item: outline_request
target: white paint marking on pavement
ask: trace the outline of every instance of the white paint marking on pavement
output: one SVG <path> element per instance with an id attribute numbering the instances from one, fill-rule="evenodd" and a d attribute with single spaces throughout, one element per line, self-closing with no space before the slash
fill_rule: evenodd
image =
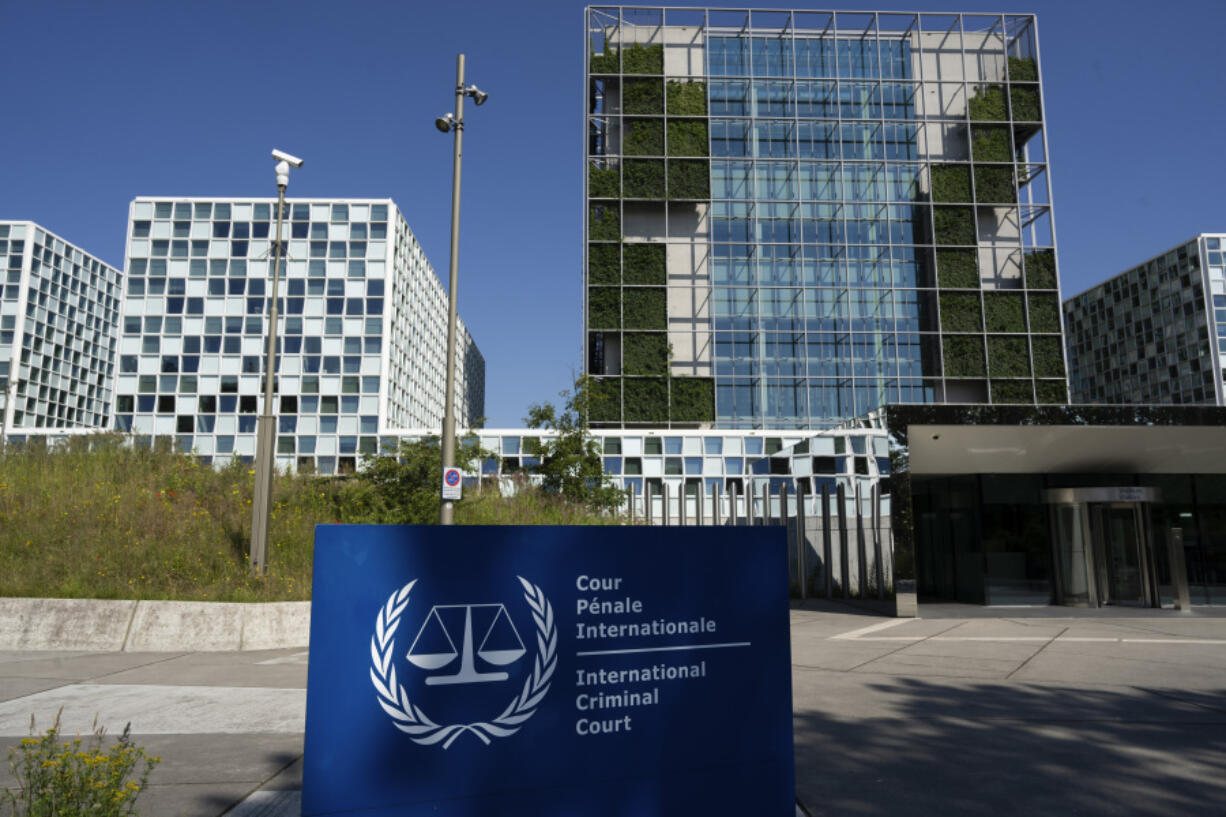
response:
<path id="1" fill-rule="evenodd" d="M 257 662 L 260 665 L 270 665 L 289 664 L 306 665 L 309 651 L 303 651 L 286 656 L 282 656 Z"/>
<path id="2" fill-rule="evenodd" d="M 113 734 L 118 734 L 130 721 L 134 735 L 160 734 L 255 733 L 301 734 L 305 727 L 305 689 L 150 685 L 122 685 L 74 684 L 0 703 L 0 737 L 19 737 L 28 735 L 31 715 L 35 716 L 38 731 L 49 727 L 58 709 L 63 708 L 62 729 L 65 735 L 88 734 L 95 720 Z"/>
<path id="3" fill-rule="evenodd" d="M 859 639 L 861 636 L 907 623 L 915 619 L 903 618 L 899 618 L 889 620 L 865 627 L 830 637 L 833 640 L 852 640 Z"/>
<path id="4" fill-rule="evenodd" d="M 299 817 L 302 806 L 302 796 L 300 790 L 275 791 L 261 790 L 253 793 L 237 805 L 232 811 L 228 812 L 228 817 Z"/>
<path id="5" fill-rule="evenodd" d="M 1212 645 L 1221 645 L 1226 644 L 1226 640 L 1220 639 L 1173 638 L 1169 639 L 1153 638 L 1122 638 L 1121 641 L 1127 643 L 1179 644 Z"/>

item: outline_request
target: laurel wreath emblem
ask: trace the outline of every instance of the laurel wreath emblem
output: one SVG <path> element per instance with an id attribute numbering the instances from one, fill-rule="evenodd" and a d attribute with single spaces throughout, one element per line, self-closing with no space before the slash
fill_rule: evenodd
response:
<path id="1" fill-rule="evenodd" d="M 490 721 L 441 725 L 433 721 L 418 707 L 411 702 L 403 685 L 399 684 L 393 662 L 394 636 L 416 580 L 393 592 L 377 615 L 375 631 L 371 641 L 371 677 L 380 706 L 394 721 L 396 728 L 410 735 L 412 740 L 421 745 L 441 744 L 445 750 L 463 733 L 470 732 L 489 746 L 493 737 L 507 737 L 518 731 L 521 725 L 531 717 L 549 689 L 552 676 L 556 668 L 557 633 L 552 607 L 541 589 L 522 577 L 517 577 L 525 590 L 525 600 L 532 611 L 537 630 L 538 651 L 532 673 L 526 679 L 521 693 L 512 699 L 502 714 Z"/>

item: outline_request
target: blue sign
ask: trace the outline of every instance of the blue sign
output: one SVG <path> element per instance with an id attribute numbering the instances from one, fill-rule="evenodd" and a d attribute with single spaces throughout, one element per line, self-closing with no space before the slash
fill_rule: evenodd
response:
<path id="1" fill-rule="evenodd" d="M 323 525 L 316 532 L 302 815 L 565 817 L 668 815 L 795 817 L 786 542 L 783 528 L 521 527 Z"/>

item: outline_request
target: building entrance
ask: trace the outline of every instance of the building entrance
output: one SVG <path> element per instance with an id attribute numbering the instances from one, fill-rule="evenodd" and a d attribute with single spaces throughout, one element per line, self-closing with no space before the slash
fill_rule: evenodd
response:
<path id="1" fill-rule="evenodd" d="M 1160 489 L 1144 487 L 1052 488 L 1043 492 L 1045 502 L 1051 506 L 1052 539 L 1056 572 L 1056 602 L 1063 605 L 1096 607 L 1108 605 L 1160 606 L 1157 584 L 1154 548 L 1151 539 L 1150 507 L 1162 499 Z"/>

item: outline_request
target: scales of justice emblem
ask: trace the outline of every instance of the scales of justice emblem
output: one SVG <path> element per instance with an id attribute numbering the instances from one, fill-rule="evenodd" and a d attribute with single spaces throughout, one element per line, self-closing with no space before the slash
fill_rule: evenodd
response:
<path id="1" fill-rule="evenodd" d="M 394 591 L 379 611 L 371 644 L 371 677 L 380 707 L 392 718 L 394 725 L 421 746 L 440 744 L 446 749 L 463 733 L 471 733 L 488 746 L 492 738 L 512 736 L 534 713 L 548 691 L 556 667 L 557 631 L 553 609 L 540 587 L 517 576 L 535 626 L 537 653 L 522 689 L 497 717 L 465 723 L 437 724 L 410 700 L 403 684 L 398 682 L 394 657 L 395 635 L 417 579 Z M 509 667 L 524 658 L 528 651 L 504 603 L 437 604 L 431 607 L 405 656 L 411 665 L 424 671 L 444 670 L 459 659 L 458 671 L 426 675 L 426 686 L 475 684 L 506 681 L 510 678 L 508 671 L 490 668 Z M 456 633 L 462 634 L 457 645 Z"/>

